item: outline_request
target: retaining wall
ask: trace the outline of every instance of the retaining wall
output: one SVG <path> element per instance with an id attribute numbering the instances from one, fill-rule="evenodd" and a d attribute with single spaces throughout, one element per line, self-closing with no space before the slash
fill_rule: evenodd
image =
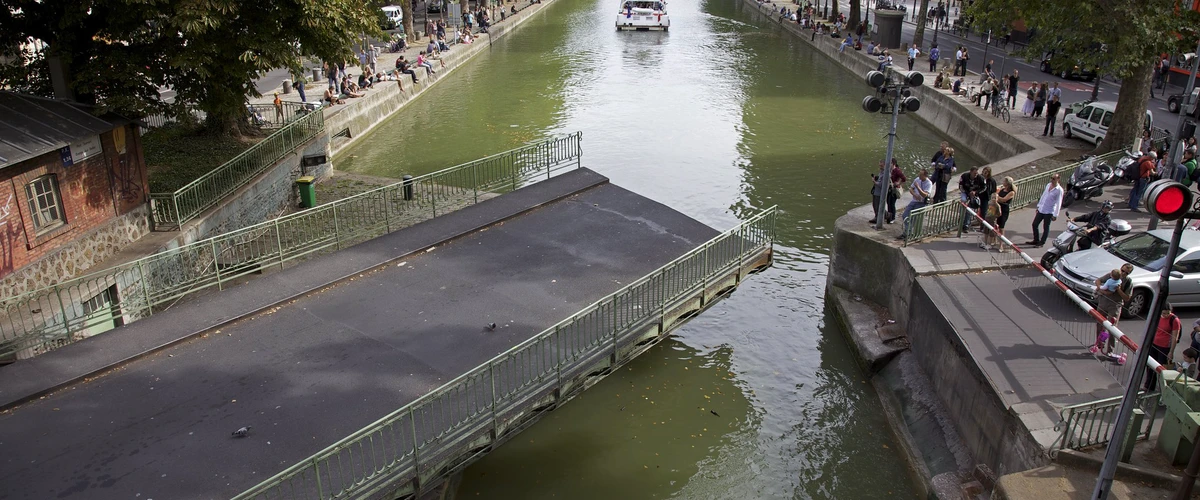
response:
<path id="1" fill-rule="evenodd" d="M 431 61 L 438 73 L 435 78 L 423 74 L 424 70 L 416 68 L 420 83 L 414 83 L 410 75 L 402 74 L 400 82 L 384 82 L 382 86 L 371 90 L 362 98 L 348 99 L 346 104 L 327 109 L 325 118 L 326 132 L 332 138 L 331 155 L 335 155 L 349 147 L 380 123 L 473 57 L 478 54 L 489 49 L 492 42 L 508 34 L 555 0 L 544 0 L 539 4 L 531 5 L 490 27 L 486 35 L 482 34 L 471 45 L 457 44 L 448 52 L 443 52 L 442 57 L 445 67 L 440 69 L 438 61 Z"/>

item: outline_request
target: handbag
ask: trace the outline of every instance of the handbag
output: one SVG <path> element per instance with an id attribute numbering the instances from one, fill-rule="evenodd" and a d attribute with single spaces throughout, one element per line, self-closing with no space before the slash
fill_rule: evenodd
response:
<path id="1" fill-rule="evenodd" d="M 950 170 L 943 170 L 941 176 L 941 182 L 945 183 L 949 183 L 952 179 L 952 174 L 948 171 Z"/>

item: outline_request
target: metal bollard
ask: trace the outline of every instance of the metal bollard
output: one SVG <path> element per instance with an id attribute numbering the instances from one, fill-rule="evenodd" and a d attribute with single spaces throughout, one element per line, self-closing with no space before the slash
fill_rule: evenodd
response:
<path id="1" fill-rule="evenodd" d="M 404 175 L 402 178 L 403 199 L 408 201 L 413 199 L 413 184 L 412 179 L 414 178 L 410 175 Z"/>

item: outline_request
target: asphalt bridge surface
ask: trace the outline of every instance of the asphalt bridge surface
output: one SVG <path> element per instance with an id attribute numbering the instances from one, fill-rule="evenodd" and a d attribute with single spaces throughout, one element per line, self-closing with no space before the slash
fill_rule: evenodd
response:
<path id="1" fill-rule="evenodd" d="M 0 484 L 0 498 L 175 499 L 229 497 L 247 489 L 480 364 L 715 236 L 717 231 L 667 207 L 604 181 L 515 217 L 389 263 L 386 267 L 348 280 L 129 363 L 113 371 L 11 409 L 0 415 Z M 336 266 L 343 253 L 335 253 L 237 287 L 237 294 L 215 294 L 202 306 L 215 307 L 213 300 L 249 300 L 290 279 L 301 280 L 325 266 Z M 203 323 L 204 318 L 186 305 L 80 343 L 85 345 L 117 332 L 128 337 L 143 329 Z M 453 214 L 361 244 L 403 249 L 431 225 L 455 223 Z M 479 212 L 523 194 L 521 190 L 471 207 Z M 232 438 L 231 431 L 247 425 L 254 427 L 247 438 Z M 571 176 L 600 176 L 583 168 L 550 181 Z M 495 321 L 496 331 L 484 328 Z"/>

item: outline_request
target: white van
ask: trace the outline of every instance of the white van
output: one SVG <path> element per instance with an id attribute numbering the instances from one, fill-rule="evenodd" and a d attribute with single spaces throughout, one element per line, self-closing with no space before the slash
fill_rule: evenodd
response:
<path id="1" fill-rule="evenodd" d="M 1111 101 L 1090 103 L 1084 106 L 1077 113 L 1065 115 L 1062 127 L 1063 133 L 1067 138 L 1076 137 L 1098 144 L 1103 140 L 1110 125 L 1115 111 L 1116 103 Z M 1150 129 L 1152 121 L 1152 112 L 1147 109 L 1145 121 L 1142 126 Z"/>
<path id="2" fill-rule="evenodd" d="M 394 27 L 401 27 L 403 24 L 403 14 L 401 6 L 385 6 L 381 8 L 386 17 Z"/>

